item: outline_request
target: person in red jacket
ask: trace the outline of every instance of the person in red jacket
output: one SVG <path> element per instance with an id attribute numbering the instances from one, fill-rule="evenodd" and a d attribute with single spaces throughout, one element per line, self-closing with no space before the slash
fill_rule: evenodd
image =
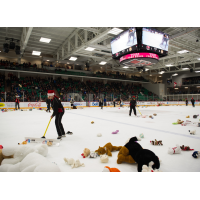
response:
<path id="1" fill-rule="evenodd" d="M 19 102 L 20 104 L 19 97 L 20 96 L 16 96 L 15 104 L 15 108 L 17 111 L 17 105 L 19 110 L 20 109 Z"/>
<path id="2" fill-rule="evenodd" d="M 53 114 L 51 116 L 51 120 L 55 115 L 55 123 L 58 135 L 58 138 L 56 139 L 61 139 L 61 138 L 66 136 L 65 134 L 65 132 L 62 124 L 61 121 L 65 111 L 64 112 L 63 104 L 62 106 L 61 102 L 57 96 L 55 95 L 54 90 L 48 90 L 48 99 L 52 100 L 51 101 L 51 106 L 53 110 Z M 72 132 L 68 131 L 66 134 L 72 134 Z"/>

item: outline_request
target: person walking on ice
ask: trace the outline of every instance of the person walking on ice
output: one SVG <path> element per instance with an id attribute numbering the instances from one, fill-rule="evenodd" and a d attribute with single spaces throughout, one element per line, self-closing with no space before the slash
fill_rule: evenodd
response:
<path id="1" fill-rule="evenodd" d="M 65 111 L 64 112 L 63 104 L 62 106 L 61 102 L 56 95 L 55 96 L 54 90 L 48 90 L 48 99 L 52 100 L 51 101 L 51 106 L 53 110 L 53 114 L 51 116 L 51 120 L 55 115 L 55 123 L 58 135 L 58 138 L 56 139 L 61 139 L 62 137 L 66 137 L 66 134 L 72 134 L 72 132 L 68 131 L 65 135 L 65 132 L 62 124 L 61 121 Z"/>
<path id="2" fill-rule="evenodd" d="M 129 116 L 131 116 L 132 110 L 133 108 L 134 112 L 135 117 L 136 115 L 136 110 L 135 106 L 136 108 L 136 103 L 135 96 L 133 96 L 130 102 L 130 109 Z"/>

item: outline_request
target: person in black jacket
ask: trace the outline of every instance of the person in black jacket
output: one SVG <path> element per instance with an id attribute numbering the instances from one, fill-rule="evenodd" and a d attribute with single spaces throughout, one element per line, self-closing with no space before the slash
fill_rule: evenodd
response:
<path id="1" fill-rule="evenodd" d="M 186 106 L 188 106 L 188 101 L 186 97 Z"/>
<path id="2" fill-rule="evenodd" d="M 61 138 L 66 136 L 65 133 L 63 126 L 61 122 L 63 116 L 65 111 L 64 110 L 63 105 L 62 105 L 60 100 L 59 99 L 55 94 L 54 96 L 54 90 L 48 90 L 48 99 L 52 100 L 51 101 L 51 106 L 53 110 L 53 114 L 51 116 L 51 120 L 55 115 L 55 123 L 58 135 L 58 138 L 56 139 L 61 139 Z M 69 131 L 66 133 L 69 134 L 73 132 L 68 133 L 70 132 Z"/>
<path id="3" fill-rule="evenodd" d="M 192 96 L 191 102 L 193 107 L 195 107 L 194 102 L 195 104 L 195 101 Z"/>
<path id="4" fill-rule="evenodd" d="M 135 96 L 133 96 L 130 102 L 130 109 L 129 116 L 131 116 L 132 110 L 133 109 L 135 117 L 136 115 L 136 110 L 135 106 L 136 108 L 136 103 Z"/>
<path id="5" fill-rule="evenodd" d="M 113 103 L 113 104 L 115 108 L 115 103 L 116 103 L 114 98 Z"/>
<path id="6" fill-rule="evenodd" d="M 51 100 L 47 98 L 46 102 L 47 106 L 47 108 L 46 112 L 48 112 L 49 111 L 50 113 L 50 106 Z"/>
<path id="7" fill-rule="evenodd" d="M 104 100 L 100 99 L 99 103 L 99 107 L 100 105 L 102 110 L 103 108 L 103 101 Z"/>

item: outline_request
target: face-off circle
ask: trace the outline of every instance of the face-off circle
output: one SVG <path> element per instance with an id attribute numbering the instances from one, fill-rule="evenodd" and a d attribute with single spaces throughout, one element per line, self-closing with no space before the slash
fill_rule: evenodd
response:
<path id="1" fill-rule="evenodd" d="M 156 64 L 159 60 L 159 56 L 157 54 L 151 53 L 131 53 L 133 54 L 128 54 L 121 57 L 120 60 L 120 64 L 130 67 L 139 67 L 148 66 Z"/>

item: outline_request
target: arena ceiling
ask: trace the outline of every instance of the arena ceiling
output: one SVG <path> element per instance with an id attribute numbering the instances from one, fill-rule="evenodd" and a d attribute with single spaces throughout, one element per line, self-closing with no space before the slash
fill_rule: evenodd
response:
<path id="1" fill-rule="evenodd" d="M 21 55 L 17 55 L 22 58 L 24 55 L 32 57 L 38 57 L 33 55 L 32 56 L 32 51 L 37 51 L 41 52 L 41 59 L 44 61 L 48 60 L 53 63 L 57 62 L 84 65 L 88 62 L 90 66 L 100 66 L 108 70 L 124 72 L 138 72 L 138 69 L 124 69 L 118 61 L 112 59 L 110 41 L 115 35 L 108 32 L 114 28 L 112 27 L 0 27 L 0 48 L 2 54 L 3 43 L 5 43 L 5 37 L 12 38 L 20 40 L 21 51 Z M 168 73 L 193 70 L 200 69 L 200 27 L 154 27 L 155 29 L 160 30 L 170 35 L 168 56 L 159 59 L 159 62 L 155 65 L 146 67 L 150 70 L 142 73 L 145 75 L 157 74 L 161 71 Z M 50 43 L 39 42 L 41 37 L 51 39 Z M 181 54 L 176 52 L 187 49 L 188 53 Z M 69 57 L 77 57 L 77 61 L 70 61 Z M 88 47 L 91 47 L 95 49 L 91 51 L 84 50 Z M 104 65 L 100 65 L 98 64 L 103 61 L 107 63 Z M 125 30 L 129 27 L 116 27 Z"/>

